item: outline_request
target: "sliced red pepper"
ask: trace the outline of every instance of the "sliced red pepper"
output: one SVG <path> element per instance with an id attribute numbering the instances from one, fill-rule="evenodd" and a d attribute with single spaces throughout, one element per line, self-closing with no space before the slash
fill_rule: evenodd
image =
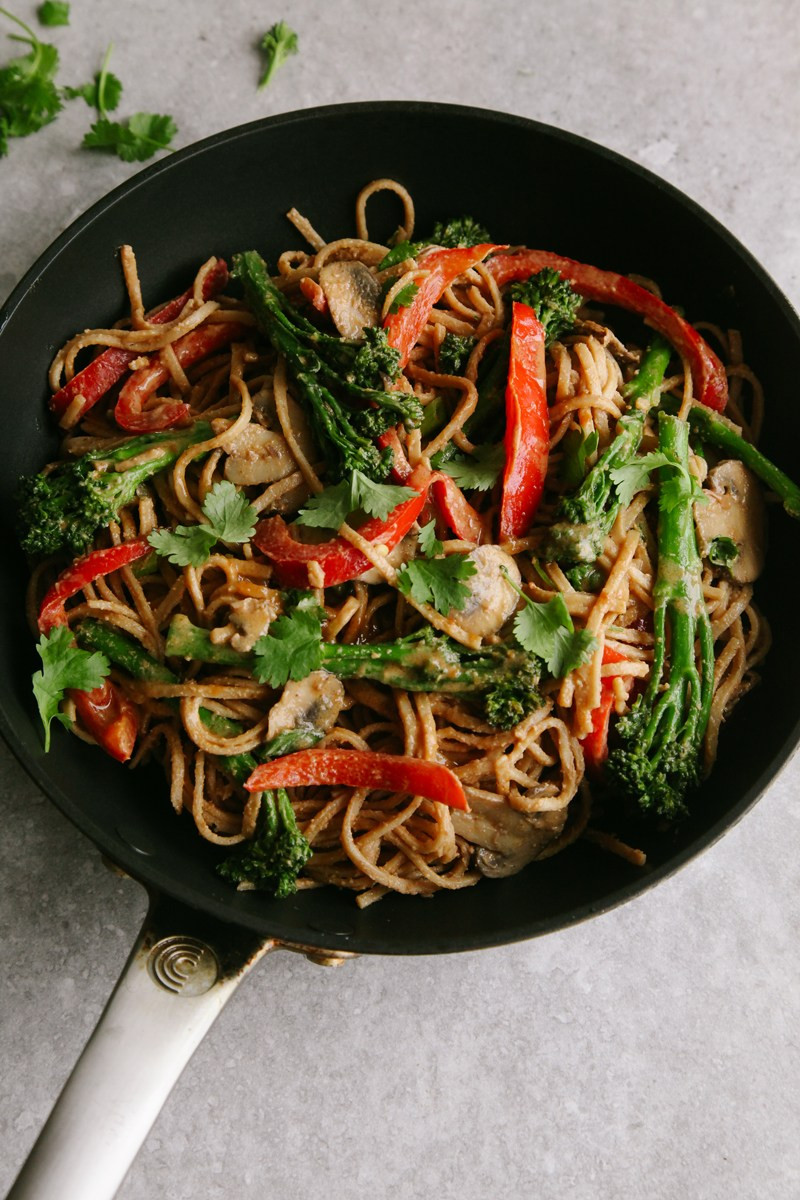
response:
<path id="1" fill-rule="evenodd" d="M 419 265 L 430 273 L 419 282 L 418 290 L 410 304 L 387 316 L 383 322 L 389 343 L 400 351 L 400 367 L 405 365 L 427 322 L 433 308 L 448 287 L 464 272 L 483 260 L 488 254 L 506 247 L 485 243 L 472 247 L 449 249 L 433 249 L 420 256 Z"/>
<path id="2" fill-rule="evenodd" d="M 430 476 L 429 486 L 437 510 L 452 531 L 461 539 L 479 543 L 484 535 L 484 527 L 479 514 L 469 503 L 461 490 L 452 478 L 443 472 L 437 471 Z M 405 483 L 413 472 L 405 456 L 396 430 L 392 428 L 378 437 L 377 442 L 381 449 L 390 448 L 394 456 L 390 476 L 396 482 Z"/>
<path id="3" fill-rule="evenodd" d="M 118 686 L 106 678 L 100 686 L 88 692 L 69 688 L 67 693 L 74 702 L 81 725 L 108 754 L 119 762 L 127 762 L 132 755 L 140 725 L 139 710 Z"/>
<path id="4" fill-rule="evenodd" d="M 469 811 L 461 782 L 453 772 L 441 764 L 413 757 L 349 749 L 311 749 L 294 753 L 258 766 L 245 783 L 246 789 L 254 793 L 274 788 L 316 785 L 338 785 L 420 795 L 462 811 Z"/>
<path id="5" fill-rule="evenodd" d="M 38 619 L 39 631 L 46 634 L 55 627 L 67 623 L 65 602 L 95 580 L 150 554 L 152 549 L 146 539 L 140 538 L 105 549 L 93 551 L 74 561 L 58 578 L 46 594 L 41 604 Z"/>
<path id="6" fill-rule="evenodd" d="M 547 251 L 527 249 L 517 253 L 497 256 L 490 261 L 488 268 L 499 286 L 526 278 L 532 273 L 547 267 L 555 269 L 589 300 L 616 305 L 643 317 L 654 328 L 663 335 L 690 364 L 697 399 L 715 411 L 722 412 L 727 404 L 728 390 L 725 369 L 716 355 L 696 330 L 676 311 L 650 292 L 625 276 L 566 258 Z"/>
<path id="7" fill-rule="evenodd" d="M 318 312 L 323 315 L 327 313 L 329 309 L 327 298 L 323 289 L 316 281 L 309 277 L 305 277 L 300 280 L 299 287 L 301 292 L 305 298 L 314 308 Z"/>
<path id="8" fill-rule="evenodd" d="M 587 767 L 597 771 L 608 756 L 608 735 L 611 715 L 615 701 L 613 677 L 607 677 L 601 680 L 601 695 L 599 704 L 592 710 L 592 731 L 580 740 Z M 602 661 L 604 665 L 626 661 L 626 656 L 609 646 L 604 646 Z"/>
<path id="9" fill-rule="evenodd" d="M 170 373 L 160 353 L 150 358 L 149 363 L 131 374 L 120 391 L 114 411 L 115 422 L 122 428 L 131 432 L 148 432 L 165 430 L 186 422 L 192 417 L 189 405 L 181 401 L 168 401 L 146 410 L 144 405 L 162 384 L 169 379 Z M 247 332 L 247 325 L 228 321 L 201 325 L 173 343 L 172 348 L 181 367 L 191 366 Z"/>
<path id="10" fill-rule="evenodd" d="M 500 518 L 500 540 L 522 537 L 529 529 L 543 493 L 549 450 L 549 418 L 546 393 L 545 358 L 545 331 L 534 310 L 526 305 L 515 302 L 512 309 L 509 367 L 506 395 L 505 463 Z"/>
<path id="11" fill-rule="evenodd" d="M 75 419 L 80 420 L 109 390 L 125 373 L 129 363 L 139 356 L 139 352 L 113 348 L 107 348 L 50 398 L 50 407 L 57 417 L 61 418 L 78 395 L 84 396 L 84 402 Z M 204 278 L 202 296 L 204 301 L 210 300 L 226 286 L 229 276 L 227 265 L 221 258 Z M 154 324 L 165 324 L 175 320 L 192 297 L 194 291 L 190 288 L 180 296 L 170 301 L 154 314 L 148 315 L 148 320 Z"/>
<path id="12" fill-rule="evenodd" d="M 372 564 L 357 548 L 341 537 L 316 545 L 303 544 L 292 537 L 289 529 L 281 517 L 273 517 L 259 523 L 252 538 L 253 544 L 274 563 L 279 581 L 284 586 L 308 588 L 312 585 L 308 576 L 308 567 L 311 562 L 318 563 L 323 573 L 325 587 L 329 587 L 351 580 L 371 569 Z M 417 495 L 396 507 L 385 521 L 373 517 L 358 528 L 359 535 L 376 545 L 385 545 L 389 551 L 400 542 L 416 520 L 425 502 L 430 475 L 429 470 L 419 467 L 408 477 L 408 485 L 419 490 Z"/>

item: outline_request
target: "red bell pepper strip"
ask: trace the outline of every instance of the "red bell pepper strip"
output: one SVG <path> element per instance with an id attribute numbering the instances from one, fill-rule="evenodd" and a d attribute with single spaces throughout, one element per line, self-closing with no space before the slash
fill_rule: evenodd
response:
<path id="1" fill-rule="evenodd" d="M 64 602 L 75 595 L 91 582 L 150 554 L 152 549 L 146 539 L 141 538 L 104 549 L 92 551 L 73 562 L 59 577 L 45 595 L 39 610 L 38 625 L 41 633 L 49 633 L 54 627 L 68 623 Z"/>
<path id="2" fill-rule="evenodd" d="M 329 310 L 327 298 L 325 293 L 321 286 L 314 280 L 309 277 L 305 277 L 300 280 L 299 289 L 307 301 L 311 304 L 314 309 L 322 315 L 327 314 Z"/>
<path id="3" fill-rule="evenodd" d="M 430 476 L 429 487 L 438 511 L 448 526 L 460 539 L 480 543 L 484 535 L 484 527 L 479 514 L 467 500 L 461 490 L 452 478 L 443 472 L 437 471 Z M 405 483 L 413 472 L 405 456 L 396 431 L 393 427 L 378 437 L 377 442 L 381 449 L 390 448 L 394 457 L 390 475 L 395 482 Z"/>
<path id="4" fill-rule="evenodd" d="M 50 398 L 50 407 L 57 417 L 62 417 L 78 394 L 84 396 L 84 403 L 75 421 L 80 420 L 108 391 L 125 373 L 129 363 L 139 356 L 140 352 L 108 347 Z M 229 276 L 227 265 L 221 258 L 204 278 L 202 297 L 204 301 L 210 300 L 226 286 Z M 190 288 L 180 296 L 170 301 L 155 313 L 148 316 L 148 320 L 154 324 L 165 324 L 175 320 L 192 297 L 194 291 Z"/>
<path id="5" fill-rule="evenodd" d="M 150 358 L 149 363 L 131 374 L 121 389 L 114 411 L 115 422 L 122 428 L 131 432 L 147 432 L 164 430 L 188 421 L 192 415 L 189 405 L 181 401 L 169 401 L 148 409 L 143 408 L 147 401 L 171 375 L 160 353 Z M 205 324 L 191 331 L 171 345 L 180 366 L 186 367 L 198 362 L 247 332 L 247 325 L 228 321 L 211 324 Z"/>
<path id="6" fill-rule="evenodd" d="M 666 338 L 690 364 L 697 399 L 713 410 L 723 412 L 728 396 L 727 378 L 723 365 L 707 343 L 680 314 L 646 289 L 620 274 L 596 268 L 547 251 L 527 249 L 521 252 L 496 256 L 486 265 L 499 286 L 524 278 L 545 267 L 553 268 L 587 299 L 615 305 L 639 315 Z"/>
<path id="7" fill-rule="evenodd" d="M 453 772 L 441 764 L 413 757 L 348 749 L 312 749 L 293 753 L 258 766 L 246 781 L 245 788 L 254 793 L 274 788 L 318 785 L 338 785 L 420 795 L 462 811 L 469 811 L 461 782 Z"/>
<path id="8" fill-rule="evenodd" d="M 429 271 L 428 275 L 421 279 L 416 293 L 410 304 L 387 316 L 383 322 L 389 343 L 400 351 L 400 367 L 405 366 L 411 351 L 416 344 L 429 318 L 431 311 L 448 287 L 464 272 L 483 260 L 488 254 L 506 247 L 486 243 L 471 247 L 450 249 L 433 249 L 420 256 L 419 266 Z"/>
<path id="9" fill-rule="evenodd" d="M 259 523 L 252 539 L 253 544 L 274 563 L 279 581 L 284 586 L 307 588 L 311 586 L 308 575 L 308 563 L 317 562 L 323 573 L 325 587 L 333 586 L 353 579 L 371 569 L 372 564 L 357 548 L 341 537 L 316 545 L 305 544 L 294 539 L 282 517 L 273 517 Z M 426 498 L 429 478 L 428 469 L 418 468 L 409 476 L 408 485 L 419 490 L 418 495 L 397 506 L 384 521 L 373 517 L 357 529 L 362 537 L 376 545 L 385 545 L 389 551 L 396 546 L 410 529 L 423 507 Z"/>
<path id="10" fill-rule="evenodd" d="M 99 687 L 88 692 L 69 688 L 67 693 L 74 702 L 77 714 L 83 727 L 108 754 L 119 762 L 127 762 L 132 755 L 140 725 L 139 710 L 118 686 L 106 678 Z"/>
<path id="11" fill-rule="evenodd" d="M 523 536 L 529 529 L 543 493 L 549 450 L 549 418 L 546 393 L 545 360 L 545 331 L 534 310 L 526 305 L 515 302 L 512 309 L 509 367 L 506 395 L 505 463 L 500 516 L 500 539 L 505 540 Z"/>
<path id="12" fill-rule="evenodd" d="M 131 757 L 140 725 L 139 713 L 135 704 L 108 678 L 100 686 L 90 691 L 68 689 L 67 694 L 74 702 L 82 725 L 105 751 L 118 761 L 125 762 Z M 65 601 L 80 591 L 89 583 L 149 554 L 152 549 L 144 538 L 109 548 L 91 552 L 76 561 L 62 573 L 46 594 L 40 607 L 38 622 L 40 632 L 47 634 L 55 627 L 67 623 Z"/>
<path id="13" fill-rule="evenodd" d="M 606 677 L 601 682 L 601 695 L 599 704 L 592 710 L 592 728 L 589 734 L 580 739 L 587 767 L 597 771 L 608 756 L 608 736 L 611 714 L 615 700 L 613 684 L 613 677 Z M 609 646 L 604 646 L 602 661 L 604 665 L 626 661 L 626 656 Z"/>

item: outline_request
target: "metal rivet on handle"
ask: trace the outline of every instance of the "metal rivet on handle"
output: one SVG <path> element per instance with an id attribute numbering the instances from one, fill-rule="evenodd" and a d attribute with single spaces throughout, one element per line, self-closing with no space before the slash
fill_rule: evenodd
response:
<path id="1" fill-rule="evenodd" d="M 214 951 L 204 943 L 194 938 L 179 935 L 162 939 L 153 948 L 148 959 L 148 970 L 152 979 L 164 989 L 183 996 L 199 996 L 211 989 L 220 976 L 220 964 Z"/>

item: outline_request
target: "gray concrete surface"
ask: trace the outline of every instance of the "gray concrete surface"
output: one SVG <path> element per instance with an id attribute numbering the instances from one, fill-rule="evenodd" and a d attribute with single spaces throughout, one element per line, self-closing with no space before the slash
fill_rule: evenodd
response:
<path id="1" fill-rule="evenodd" d="M 122 1199 L 295 1200 L 320 1193 L 332 1200 L 519 1197 L 560 1200 L 792 1200 L 800 1196 L 798 1016 L 798 788 L 800 763 L 793 763 L 744 822 L 679 876 L 621 910 L 555 937 L 509 948 L 434 960 L 361 960 L 329 973 L 287 954 L 271 958 L 244 983 L 180 1080 L 120 1193 Z M 74 0 L 71 28 L 53 31 L 70 83 L 89 77 L 109 40 L 131 107 L 174 113 L 180 145 L 259 116 L 342 99 L 413 98 L 473 103 L 544 120 L 595 139 L 661 173 L 730 226 L 796 303 L 800 297 L 800 115 L 796 7 L 788 0 L 711 2 L 513 4 L 460 1 L 245 3 Z M 112 875 L 0 746 L 3 976 L 0 1044 L 0 1192 L 9 1185 L 100 1012 L 144 912 L 143 893 Z M 0 164 L 0 298 L 39 252 L 83 209 L 138 168 L 77 149 L 89 112 L 79 100 L 38 136 L 15 142 Z M 264 93 L 257 92 L 256 35 L 282 16 L 300 32 L 301 49 Z M 33 22 L 34 5 L 20 0 L 14 11 Z"/>

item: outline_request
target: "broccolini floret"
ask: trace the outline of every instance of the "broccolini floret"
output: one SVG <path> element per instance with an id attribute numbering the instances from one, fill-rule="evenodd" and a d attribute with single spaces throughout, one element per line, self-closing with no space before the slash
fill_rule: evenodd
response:
<path id="1" fill-rule="evenodd" d="M 98 530 L 116 518 L 119 511 L 133 500 L 137 489 L 141 484 L 173 463 L 186 448 L 214 436 L 207 422 L 198 422 L 187 429 L 132 437 L 112 450 L 94 451 L 77 459 L 60 463 L 36 475 L 21 478 L 18 491 L 18 518 L 22 548 L 30 555 L 48 555 L 65 549 L 75 556 L 85 550 Z"/>
<path id="2" fill-rule="evenodd" d="M 312 853 L 309 843 L 298 827 L 293 807 L 286 790 L 280 789 L 275 792 L 268 791 L 263 793 L 255 831 L 252 839 L 218 865 L 218 874 L 232 883 L 250 883 L 270 890 L 276 898 L 283 899 L 296 892 L 296 880 Z"/>
<path id="3" fill-rule="evenodd" d="M 360 387 L 370 389 L 380 389 L 385 385 L 385 381 L 394 382 L 400 374 L 400 352 L 390 344 L 385 329 L 378 327 L 364 327 L 364 341 L 355 356 L 352 371 L 348 377 L 350 381 Z"/>
<path id="4" fill-rule="evenodd" d="M 463 336 L 447 332 L 439 348 L 439 369 L 444 373 L 456 375 L 461 375 L 465 369 L 471 353 L 476 343 L 476 339 L 468 335 Z"/>
<path id="5" fill-rule="evenodd" d="M 621 744 L 611 752 L 606 764 L 608 777 L 624 796 L 635 801 L 643 812 L 672 819 L 686 812 L 686 792 L 700 781 L 702 744 L 708 722 L 713 691 L 714 663 L 713 636 L 702 592 L 701 568 L 694 523 L 695 485 L 688 466 L 688 423 L 667 414 L 659 413 L 659 448 L 671 464 L 659 469 L 658 565 L 655 592 L 653 664 L 647 688 L 617 725 L 616 732 Z M 696 657 L 696 645 L 699 649 L 699 666 Z"/>
<path id="6" fill-rule="evenodd" d="M 308 415 L 321 450 L 329 457 L 329 477 L 340 478 L 355 469 L 377 481 L 384 479 L 390 468 L 393 455 L 387 450 L 382 452 L 374 445 L 374 438 L 399 421 L 411 429 L 422 422 L 423 410 L 417 398 L 410 393 L 363 386 L 356 378 L 358 355 L 366 348 L 362 344 L 323 333 L 293 308 L 271 280 L 264 261 L 256 251 L 235 254 L 233 273 L 242 283 L 246 299 L 255 315 L 261 330 L 286 361 Z M 380 361 L 387 365 L 390 359 L 388 344 L 380 349 Z M 374 361 L 380 345 L 379 336 L 374 342 L 369 358 Z M 366 353 L 360 366 L 367 367 Z"/>
<path id="7" fill-rule="evenodd" d="M 577 311 L 584 300 L 554 268 L 546 267 L 531 275 L 527 280 L 512 283 L 509 291 L 512 299 L 533 308 L 545 330 L 546 347 L 574 327 Z"/>
<path id="8" fill-rule="evenodd" d="M 436 222 L 430 240 L 432 244 L 446 248 L 469 247 L 491 241 L 488 231 L 471 216 L 463 216 L 443 222 Z"/>

